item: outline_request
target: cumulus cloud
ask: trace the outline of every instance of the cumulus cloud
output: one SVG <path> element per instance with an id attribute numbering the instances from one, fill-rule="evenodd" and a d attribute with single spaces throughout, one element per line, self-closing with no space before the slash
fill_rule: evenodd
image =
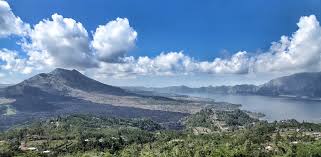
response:
<path id="1" fill-rule="evenodd" d="M 141 75 L 185 75 L 201 73 L 216 74 L 239 74 L 258 73 L 281 72 L 321 71 L 321 27 L 315 15 L 305 16 L 301 17 L 297 25 L 299 29 L 290 36 L 282 36 L 278 42 L 272 42 L 271 47 L 265 52 L 258 54 L 244 51 L 240 51 L 228 58 L 215 58 L 210 61 L 204 61 L 196 60 L 192 57 L 180 52 L 164 52 L 154 57 L 144 56 L 135 57 L 128 55 L 128 52 L 135 47 L 137 38 L 137 32 L 131 27 L 127 18 L 118 18 L 103 25 L 99 25 L 93 33 L 89 34 L 82 24 L 71 18 L 66 18 L 58 14 L 53 14 L 50 19 L 45 19 L 31 27 L 14 14 L 6 1 L 0 0 L 0 37 L 7 37 L 11 35 L 17 35 L 22 37 L 21 45 L 24 52 L 20 52 L 12 51 L 5 49 L 0 50 L 0 66 L 1 70 L 24 73 L 30 73 L 34 70 L 39 70 L 51 69 L 55 67 L 74 68 L 86 71 L 90 71 L 97 77 L 106 77 L 110 76 L 121 77 L 125 77 Z"/>
<path id="2" fill-rule="evenodd" d="M 226 59 L 216 58 L 214 61 L 210 62 L 206 61 L 197 63 L 198 65 L 198 69 L 200 72 L 213 73 L 219 73 L 238 74 L 243 74 L 248 73 L 249 68 L 249 64 L 250 60 L 248 56 L 247 57 L 247 52 L 243 51 L 239 52 L 238 52 L 231 57 L 230 59 Z"/>
<path id="3" fill-rule="evenodd" d="M 74 20 L 70 18 L 64 18 L 63 16 L 56 14 L 52 14 L 52 20 L 46 19 L 36 24 L 29 34 L 30 42 L 24 43 L 24 48 L 28 53 L 30 63 L 31 62 L 36 63 L 47 66 L 54 66 L 74 68 L 88 68 L 96 66 L 92 53 L 89 46 L 90 41 L 86 30 L 81 23 Z"/>
<path id="4" fill-rule="evenodd" d="M 162 53 L 154 58 L 151 58 L 147 56 L 142 57 L 138 57 L 136 60 L 134 57 L 129 57 L 123 58 L 122 62 L 120 63 L 101 63 L 100 67 L 102 68 L 97 71 L 101 74 L 103 74 L 112 75 L 117 77 L 121 76 L 134 75 L 171 75 L 182 72 L 185 72 L 188 63 L 191 62 L 191 58 L 187 56 L 186 56 L 181 52 L 171 52 L 167 53 Z"/>
<path id="5" fill-rule="evenodd" d="M 55 67 L 74 68 L 84 70 L 91 68 L 98 68 L 99 62 L 118 62 L 124 60 L 126 52 L 135 47 L 135 43 L 137 36 L 137 32 L 130 26 L 127 18 L 118 18 L 103 25 L 100 25 L 93 34 L 93 38 L 90 37 L 87 31 L 80 22 L 78 22 L 71 18 L 65 18 L 61 15 L 57 14 L 53 14 L 50 19 L 45 19 L 36 24 L 31 28 L 29 24 L 25 23 L 11 11 L 9 4 L 5 1 L 0 0 L 0 37 L 6 37 L 12 35 L 17 35 L 23 37 L 19 42 L 25 54 L 20 59 L 18 53 L 7 50 L 3 50 L 0 57 L 7 62 L 1 64 L 3 68 L 9 70 L 14 61 L 19 62 L 19 65 L 28 65 L 28 70 L 20 68 L 16 68 L 14 72 L 29 73 L 35 70 L 40 70 L 51 69 Z M 8 60 L 10 55 L 13 60 Z"/>
<path id="6" fill-rule="evenodd" d="M 120 58 L 124 57 L 126 53 L 130 50 L 135 47 L 135 42 L 137 37 L 137 33 L 129 24 L 129 22 L 127 18 L 117 18 L 117 19 L 109 22 L 105 25 L 99 25 L 95 32 L 93 34 L 92 48 L 96 51 L 96 54 L 100 60 L 108 62 L 116 62 L 120 60 Z"/>
<path id="7" fill-rule="evenodd" d="M 146 57 L 139 57 L 136 59 L 133 57 L 127 57 L 122 64 L 118 63 L 105 63 L 100 65 L 101 69 L 97 70 L 99 75 L 110 75 L 118 77 L 121 76 L 121 77 L 129 75 L 165 75 L 182 74 L 199 73 L 222 74 L 237 74 L 260 73 L 278 72 L 282 73 L 287 72 L 316 71 L 321 71 L 321 27 L 315 15 L 301 17 L 297 25 L 299 29 L 289 37 L 287 36 L 282 36 L 279 42 L 272 42 L 271 46 L 268 51 L 255 55 L 249 55 L 249 53 L 245 51 L 241 51 L 236 53 L 229 58 L 225 59 L 220 58 L 216 58 L 212 61 L 197 61 L 181 52 L 176 52 L 162 53 L 154 58 Z"/>
<path id="8" fill-rule="evenodd" d="M 0 66 L 1 69 L 4 70 L 11 72 L 20 72 L 24 74 L 28 74 L 31 73 L 31 67 L 27 66 L 26 60 L 20 57 L 17 52 L 11 51 L 6 49 L 2 49 L 1 51 L 0 49 L 0 61 L 4 62 Z"/>
<path id="9" fill-rule="evenodd" d="M 262 72 L 285 71 L 310 71 L 321 70 L 320 64 L 321 62 L 320 58 L 321 52 L 321 28 L 319 23 L 315 15 L 301 17 L 298 23 L 298 30 L 290 37 L 282 36 L 279 42 L 273 42 L 269 52 L 264 53 L 259 55 L 254 58 L 253 68 L 254 72 Z"/>
<path id="10" fill-rule="evenodd" d="M 238 73 L 247 73 L 249 68 L 248 65 L 248 58 L 246 52 L 239 52 L 233 55 L 230 59 L 226 59 L 216 58 L 212 62 L 204 61 L 197 61 L 181 52 L 170 52 L 166 53 L 163 53 L 153 58 L 147 56 L 135 58 L 133 57 L 127 57 L 123 59 L 123 62 L 119 63 L 101 63 L 100 68 L 97 72 L 96 75 L 101 78 L 105 75 L 105 76 L 126 77 L 134 75 L 172 75 L 181 74 L 185 75 L 193 73 L 208 73 L 212 74 L 231 73 L 233 74 Z"/>
<path id="11" fill-rule="evenodd" d="M 11 9 L 9 5 L 6 1 L 2 0 L 0 0 L 0 37 L 6 37 L 12 35 L 26 35 L 30 29 L 30 25 L 23 22 L 19 17 L 15 16 Z"/>

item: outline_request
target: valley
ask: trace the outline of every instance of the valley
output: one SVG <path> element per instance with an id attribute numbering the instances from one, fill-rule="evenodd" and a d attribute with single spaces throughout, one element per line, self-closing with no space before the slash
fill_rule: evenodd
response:
<path id="1" fill-rule="evenodd" d="M 117 156 L 229 156 L 270 156 L 307 154 L 314 155 L 320 153 L 321 124 L 306 122 L 287 118 L 274 121 L 266 121 L 265 119 L 271 116 L 260 110 L 253 110 L 248 107 L 247 102 L 233 101 L 224 96 L 237 96 L 242 97 L 242 93 L 231 95 L 226 93 L 221 95 L 210 95 L 205 96 L 201 93 L 175 91 L 151 90 L 147 88 L 121 88 L 104 84 L 87 77 L 76 70 L 57 69 L 51 72 L 39 74 L 18 84 L 1 88 L 0 114 L 0 156 Z M 237 86 L 238 90 L 245 86 Z M 261 96 L 259 99 L 268 97 Z M 307 152 L 306 148 L 312 150 Z M 255 100 L 252 96 L 251 100 Z"/>
<path id="2" fill-rule="evenodd" d="M 187 127 L 180 130 L 168 130 L 158 123 L 147 119 L 133 119 L 111 118 L 107 116 L 89 115 L 83 115 L 79 114 L 66 116 L 61 116 L 44 120 L 36 120 L 18 127 L 13 128 L 5 132 L 0 133 L 0 156 L 59 156 L 64 157 L 79 156 L 83 157 L 88 156 L 114 157 L 147 156 L 177 156 L 181 157 L 192 156 L 224 156 L 228 157 L 239 156 L 299 156 L 316 156 L 320 154 L 321 125 L 312 123 L 305 122 L 301 123 L 294 120 L 287 120 L 270 123 L 251 118 L 240 110 L 218 111 L 208 108 L 183 120 Z"/>
<path id="3" fill-rule="evenodd" d="M 89 78 L 75 70 L 58 69 L 51 72 L 39 74 L 16 85 L 8 86 L 1 89 L 2 97 L 1 102 L 6 105 L 1 106 L 0 129 L 7 129 L 14 125 L 18 125 L 22 123 L 38 119 L 45 119 L 49 117 L 54 117 L 62 115 L 81 113 L 85 114 L 87 113 L 101 115 L 107 115 L 111 117 L 128 118 L 149 118 L 158 122 L 170 128 L 181 128 L 180 119 L 189 115 L 196 113 L 209 106 L 219 109 L 238 109 L 240 105 L 218 102 L 208 98 L 194 97 L 173 94 L 171 95 L 154 95 L 128 91 L 117 87 L 106 85 Z"/>

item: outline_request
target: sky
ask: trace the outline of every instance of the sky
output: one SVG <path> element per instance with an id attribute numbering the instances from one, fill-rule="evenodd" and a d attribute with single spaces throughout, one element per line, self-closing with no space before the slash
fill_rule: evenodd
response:
<path id="1" fill-rule="evenodd" d="M 249 83 L 260 84 L 273 78 L 298 72 L 315 71 L 321 71 L 321 29 L 319 21 L 321 20 L 321 1 L 317 0 L 300 1 L 296 0 L 255 0 L 247 0 L 241 1 L 233 0 L 206 0 L 199 2 L 184 0 L 171 1 L 169 0 L 156 1 L 95 0 L 72 0 L 66 1 L 58 0 L 54 1 L 46 0 L 0 0 L 0 83 L 16 83 L 41 72 L 48 72 L 56 68 L 77 69 L 88 76 L 105 83 L 120 86 L 159 86 L 186 85 L 190 86 L 229 85 Z"/>

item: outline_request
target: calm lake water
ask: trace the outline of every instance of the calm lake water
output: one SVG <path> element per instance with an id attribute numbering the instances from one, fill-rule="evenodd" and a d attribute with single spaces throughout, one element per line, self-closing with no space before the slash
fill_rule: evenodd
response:
<path id="1" fill-rule="evenodd" d="M 321 100 L 307 100 L 291 98 L 279 97 L 256 96 L 252 95 L 232 95 L 210 94 L 193 94 L 193 96 L 205 97 L 214 99 L 216 101 L 221 101 L 239 104 L 242 104 L 242 109 L 251 111 L 264 113 L 266 115 L 263 119 L 270 121 L 278 120 L 291 119 L 295 119 L 299 121 L 321 122 Z"/>

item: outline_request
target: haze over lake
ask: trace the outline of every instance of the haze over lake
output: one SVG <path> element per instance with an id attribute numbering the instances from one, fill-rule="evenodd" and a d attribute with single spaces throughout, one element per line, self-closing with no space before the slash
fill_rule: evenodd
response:
<path id="1" fill-rule="evenodd" d="M 266 96 L 248 95 L 237 95 L 215 94 L 188 94 L 194 96 L 204 97 L 208 98 L 215 99 L 215 101 L 222 101 L 239 104 L 243 104 L 242 105 L 241 109 L 248 110 L 254 112 L 260 112 L 265 114 L 265 117 L 261 118 L 269 121 L 289 119 L 295 119 L 299 121 L 321 122 L 321 101 L 315 100 L 310 100 L 300 99 L 281 97 L 270 97 Z"/>

